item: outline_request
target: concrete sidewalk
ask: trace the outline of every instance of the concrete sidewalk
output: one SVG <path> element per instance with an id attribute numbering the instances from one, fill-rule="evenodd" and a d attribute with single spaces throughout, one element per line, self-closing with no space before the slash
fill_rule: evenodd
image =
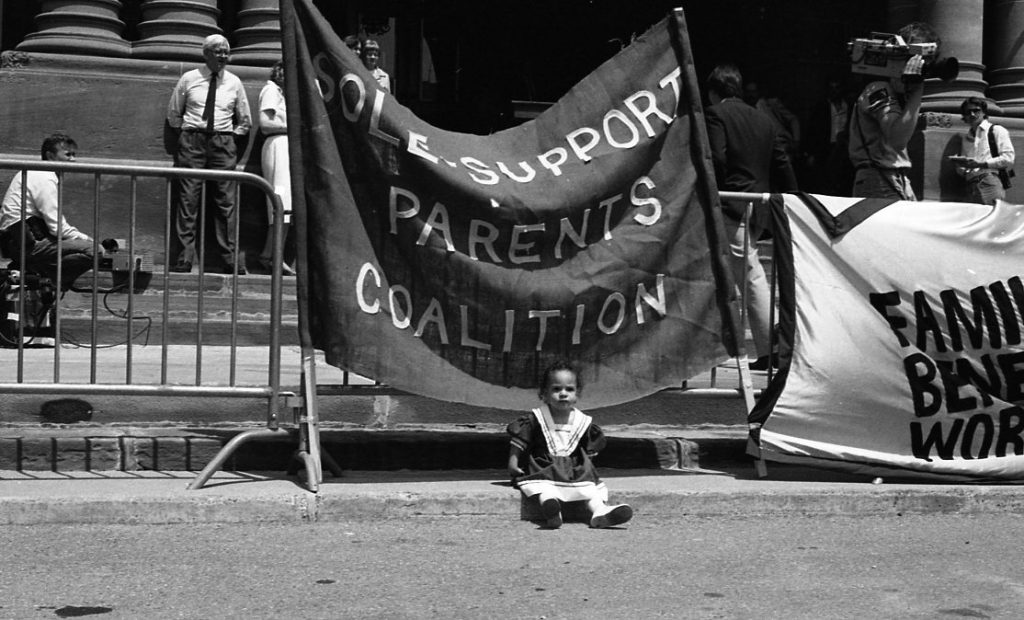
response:
<path id="1" fill-rule="evenodd" d="M 340 478 L 326 477 L 317 494 L 310 493 L 295 479 L 275 474 L 219 472 L 203 489 L 187 490 L 194 475 L 188 472 L 79 472 L 69 473 L 0 471 L 0 526 L 58 523 L 147 524 L 336 522 L 440 516 L 483 515 L 513 521 L 520 519 L 520 497 L 500 470 L 447 471 L 347 472 Z M 649 516 L 697 515 L 703 517 L 777 515 L 843 516 L 948 513 L 968 514 L 991 513 L 1017 514 L 1024 511 L 1024 496 L 1016 485 L 873 484 L 866 478 L 769 464 L 769 477 L 758 480 L 750 468 L 715 472 L 701 471 L 604 470 L 603 474 L 614 502 L 628 502 L 634 507 L 637 521 Z"/>

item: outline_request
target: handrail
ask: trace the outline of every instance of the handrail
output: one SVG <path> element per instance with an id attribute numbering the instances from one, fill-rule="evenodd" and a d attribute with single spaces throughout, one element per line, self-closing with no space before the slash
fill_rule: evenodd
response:
<path id="1" fill-rule="evenodd" d="M 724 199 L 729 200 L 744 200 L 763 204 L 769 202 L 771 197 L 771 193 L 742 192 L 730 191 L 720 191 L 719 196 Z"/>
<path id="2" fill-rule="evenodd" d="M 245 181 L 257 186 L 269 195 L 274 195 L 274 187 L 262 177 L 249 172 L 239 171 L 182 168 L 174 167 L 92 163 L 78 160 L 72 162 L 50 161 L 27 159 L 0 158 L 0 169 L 23 169 L 61 172 L 112 174 L 156 177 L 169 179 L 196 178 L 207 180 L 226 180 Z"/>

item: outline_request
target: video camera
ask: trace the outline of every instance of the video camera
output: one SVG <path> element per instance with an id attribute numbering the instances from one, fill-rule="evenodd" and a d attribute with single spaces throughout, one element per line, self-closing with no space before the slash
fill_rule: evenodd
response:
<path id="1" fill-rule="evenodd" d="M 925 59 L 921 75 L 922 79 L 937 78 L 947 81 L 956 79 L 959 72 L 959 63 L 955 57 L 938 58 L 938 47 L 937 43 L 906 43 L 901 35 L 873 32 L 869 38 L 856 38 L 847 44 L 852 63 L 851 72 L 889 78 L 901 78 L 907 62 L 912 56 L 920 55 Z"/>
<path id="2" fill-rule="evenodd" d="M 99 271 L 124 272 L 132 271 L 150 273 L 154 271 L 153 257 L 149 251 L 136 249 L 133 253 L 129 254 L 125 240 L 121 239 L 104 239 L 101 244 L 105 251 L 104 255 L 99 258 Z"/>

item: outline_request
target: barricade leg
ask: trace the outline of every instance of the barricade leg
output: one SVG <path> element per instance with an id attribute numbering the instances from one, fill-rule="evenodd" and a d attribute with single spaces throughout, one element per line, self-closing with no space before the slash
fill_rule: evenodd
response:
<path id="1" fill-rule="evenodd" d="M 211 477 L 215 473 L 221 469 L 229 457 L 241 446 L 253 440 L 279 437 L 283 434 L 290 434 L 289 430 L 277 428 L 268 428 L 245 431 L 234 437 L 223 446 L 216 456 L 196 477 L 189 485 L 188 489 L 193 490 L 202 488 Z"/>
<path id="2" fill-rule="evenodd" d="M 234 451 L 247 442 L 254 440 L 280 437 L 282 433 L 296 434 L 298 446 L 295 457 L 303 466 L 305 473 L 305 485 L 310 492 L 317 493 L 323 478 L 322 466 L 325 462 L 333 475 L 341 476 L 342 472 L 335 460 L 322 451 L 319 433 L 318 412 L 316 392 L 315 353 L 312 348 L 303 347 L 301 363 L 301 378 L 302 396 L 289 395 L 286 402 L 292 407 L 297 428 L 286 430 L 277 428 L 272 417 L 269 421 L 270 428 L 246 431 L 231 439 L 187 488 L 192 489 L 201 489 L 213 474 L 220 469 Z M 287 473 L 294 474 L 299 472 L 290 469 Z"/>

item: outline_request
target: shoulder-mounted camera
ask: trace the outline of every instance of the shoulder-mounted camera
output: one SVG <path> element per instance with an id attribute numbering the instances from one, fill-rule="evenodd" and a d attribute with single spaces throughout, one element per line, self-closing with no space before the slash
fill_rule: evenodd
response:
<path id="1" fill-rule="evenodd" d="M 906 43 L 900 35 L 873 32 L 869 38 L 855 38 L 847 44 L 852 63 L 851 70 L 856 73 L 889 78 L 902 78 L 906 63 L 912 56 L 919 55 L 925 60 L 921 78 L 936 78 L 948 81 L 956 79 L 959 72 L 959 64 L 957 59 L 953 57 L 939 58 L 938 53 L 938 45 L 932 42 L 926 43 Z"/>

